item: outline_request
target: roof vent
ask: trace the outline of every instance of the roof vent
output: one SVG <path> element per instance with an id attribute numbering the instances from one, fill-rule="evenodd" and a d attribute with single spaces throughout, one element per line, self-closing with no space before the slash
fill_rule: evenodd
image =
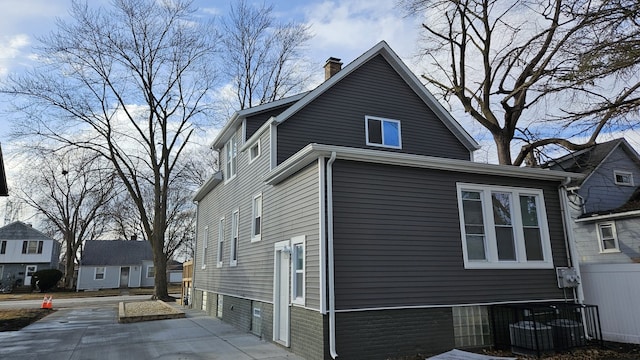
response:
<path id="1" fill-rule="evenodd" d="M 326 62 L 324 66 L 325 72 L 325 81 L 327 80 L 337 73 L 341 70 L 342 64 L 341 59 L 333 57 L 330 57 Z"/>

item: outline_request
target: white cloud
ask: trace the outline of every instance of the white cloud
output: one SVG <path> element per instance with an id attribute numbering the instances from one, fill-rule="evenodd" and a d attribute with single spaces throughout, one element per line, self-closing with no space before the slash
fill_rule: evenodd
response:
<path id="1" fill-rule="evenodd" d="M 28 35 L 24 34 L 18 34 L 11 36 L 0 36 L 0 77 L 5 76 L 14 62 L 18 60 L 24 48 L 30 44 L 30 39 Z"/>

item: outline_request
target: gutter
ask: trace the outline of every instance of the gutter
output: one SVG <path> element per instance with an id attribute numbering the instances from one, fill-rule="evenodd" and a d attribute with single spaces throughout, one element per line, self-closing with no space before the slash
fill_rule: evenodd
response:
<path id="1" fill-rule="evenodd" d="M 601 215 L 597 215 L 589 217 L 580 218 L 575 220 L 576 223 L 585 222 L 614 219 L 630 217 L 640 216 L 640 210 L 633 210 L 633 211 L 605 214 Z"/>
<path id="2" fill-rule="evenodd" d="M 581 277 L 580 267 L 576 250 L 574 233 L 572 227 L 572 220 L 569 211 L 569 202 L 567 192 L 568 190 L 566 186 L 571 182 L 571 177 L 566 177 L 565 181 L 560 185 L 558 189 L 560 197 L 560 202 L 563 224 L 563 229 L 565 233 L 565 243 L 568 251 L 567 258 L 570 266 L 574 268 L 579 279 L 577 288 L 574 291 L 577 297 L 579 304 L 584 304 L 584 294 Z"/>
<path id="3" fill-rule="evenodd" d="M 328 259 L 329 303 L 329 346 L 332 359 L 336 359 L 338 355 L 336 351 L 335 299 L 335 284 L 334 261 L 334 242 L 333 219 L 333 197 L 332 166 L 336 159 L 336 152 L 332 152 L 330 158 L 327 163 L 326 171 L 327 179 L 326 181 L 327 187 L 326 199 L 327 203 L 327 225 Z"/>

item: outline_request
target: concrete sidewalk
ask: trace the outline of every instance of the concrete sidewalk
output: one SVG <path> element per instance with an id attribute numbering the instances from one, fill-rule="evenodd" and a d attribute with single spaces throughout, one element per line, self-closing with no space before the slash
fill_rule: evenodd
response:
<path id="1" fill-rule="evenodd" d="M 118 324 L 116 306 L 104 306 L 102 307 L 64 308 L 19 331 L 9 332 L 0 332 L 0 358 L 24 360 L 29 359 L 76 359 L 80 360 L 93 359 L 117 360 L 124 359 L 219 359 L 248 360 L 252 359 L 271 360 L 305 360 L 272 343 L 266 342 L 251 334 L 244 333 L 232 326 L 196 310 L 186 310 L 187 317 L 183 319 L 163 320 L 125 324 Z"/>

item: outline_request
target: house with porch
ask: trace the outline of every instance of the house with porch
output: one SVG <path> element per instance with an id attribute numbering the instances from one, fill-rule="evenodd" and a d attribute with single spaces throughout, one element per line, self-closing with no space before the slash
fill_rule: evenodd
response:
<path id="1" fill-rule="evenodd" d="M 325 81 L 314 90 L 236 112 L 211 143 L 219 152 L 221 168 L 193 195 L 197 206 L 197 246 L 194 261 L 192 305 L 267 340 L 280 344 L 308 359 L 357 358 L 378 359 L 419 353 L 434 354 L 458 347 L 491 346 L 489 306 L 496 304 L 579 300 L 575 287 L 560 288 L 556 268 L 572 268 L 575 255 L 565 239 L 566 182 L 583 176 L 562 171 L 475 163 L 472 159 L 478 144 L 449 114 L 384 41 L 379 43 L 343 68 L 339 59 L 330 58 L 325 66 Z"/>
<path id="2" fill-rule="evenodd" d="M 2 285 L 15 287 L 24 286 L 30 286 L 33 273 L 39 270 L 58 268 L 61 244 L 45 234 L 35 229 L 29 224 L 19 221 L 17 221 L 0 228 L 0 282 Z"/>

